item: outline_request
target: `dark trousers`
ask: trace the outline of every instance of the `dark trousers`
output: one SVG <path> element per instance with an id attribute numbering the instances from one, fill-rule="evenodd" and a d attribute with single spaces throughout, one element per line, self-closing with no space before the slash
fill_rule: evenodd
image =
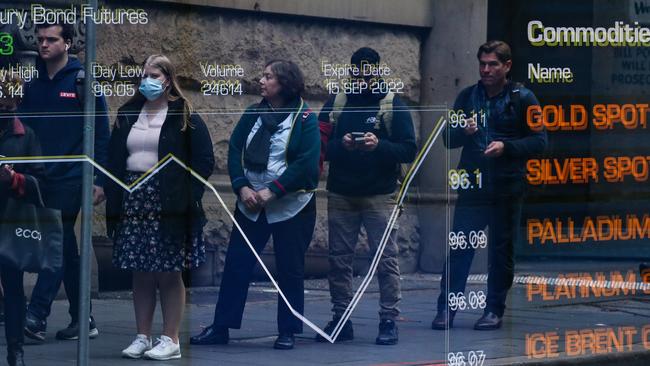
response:
<path id="1" fill-rule="evenodd" d="M 23 272 L 8 266 L 2 266 L 0 269 L 0 276 L 4 292 L 5 320 L 5 333 L 8 351 L 17 347 L 21 347 L 24 341 L 23 331 L 25 324 L 25 319 L 26 303 L 23 285 Z"/>
<path id="2" fill-rule="evenodd" d="M 491 194 L 489 199 L 476 200 L 460 196 L 455 207 L 452 230 L 457 233 L 462 230 L 469 242 L 469 231 L 485 230 L 485 226 L 489 227 L 488 240 L 488 279 L 486 307 L 485 312 L 490 311 L 499 316 L 503 316 L 508 291 L 511 288 L 514 276 L 514 263 L 513 244 L 516 240 L 520 224 L 523 201 L 523 186 L 518 184 L 504 184 L 502 191 Z M 467 279 L 474 255 L 474 249 L 469 246 L 465 249 L 450 250 L 450 254 L 445 264 L 441 281 L 441 292 L 438 299 L 438 311 L 446 310 L 448 303 L 448 294 L 461 292 L 465 293 Z"/>
<path id="3" fill-rule="evenodd" d="M 69 313 L 73 321 L 78 319 L 79 301 L 80 258 L 74 228 L 81 204 L 81 184 L 61 184 L 41 187 L 44 201 L 47 207 L 61 210 L 63 227 L 63 264 L 61 270 L 55 273 L 49 272 L 40 273 L 33 291 L 27 312 L 43 321 L 49 316 L 53 302 L 63 281 L 69 304 Z"/>
<path id="4" fill-rule="evenodd" d="M 261 253 L 272 234 L 273 240 L 277 272 L 276 279 L 280 288 L 294 309 L 302 314 L 304 310 L 304 257 L 312 238 L 316 216 L 315 196 L 306 207 L 294 217 L 282 222 L 269 224 L 263 211 L 256 222 L 250 220 L 236 209 L 235 218 L 249 239 L 257 253 Z M 214 326 L 238 329 L 240 328 L 252 273 L 257 260 L 237 229 L 233 225 L 217 304 L 215 309 Z M 277 324 L 279 333 L 302 333 L 302 322 L 292 314 L 278 294 Z"/>

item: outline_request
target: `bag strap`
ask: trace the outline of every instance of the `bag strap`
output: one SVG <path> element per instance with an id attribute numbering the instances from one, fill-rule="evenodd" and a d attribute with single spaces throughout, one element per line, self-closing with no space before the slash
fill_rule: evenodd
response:
<path id="1" fill-rule="evenodd" d="M 522 115 L 523 109 L 522 111 L 521 93 L 521 89 L 524 85 L 520 83 L 514 82 L 509 94 L 510 102 L 510 106 L 512 107 L 515 114 L 519 119 Z"/>
<path id="2" fill-rule="evenodd" d="M 335 129 L 339 118 L 347 102 L 347 95 L 344 93 L 338 93 L 335 97 L 332 107 L 332 109 L 329 115 L 329 121 L 332 126 L 332 132 L 333 134 Z"/>
<path id="3" fill-rule="evenodd" d="M 36 196 L 37 199 L 36 204 L 40 207 L 45 207 L 44 201 L 43 200 L 42 195 L 38 181 L 33 176 L 25 174 L 25 181 L 29 180 L 33 185 L 35 189 L 37 197 Z"/>
<path id="4" fill-rule="evenodd" d="M 388 92 L 385 97 L 380 100 L 379 105 L 379 110 L 376 116 L 377 120 L 385 125 L 388 135 L 392 136 L 393 107 L 393 103 L 395 95 L 393 92 Z M 339 118 L 347 102 L 347 95 L 344 93 L 338 93 L 335 97 L 332 107 L 332 109 L 329 114 L 329 121 L 332 126 L 332 130 L 334 131 Z"/>
<path id="5" fill-rule="evenodd" d="M 77 99 L 81 105 L 82 108 L 84 108 L 85 96 L 84 88 L 85 72 L 83 69 L 79 69 L 76 75 L 75 81 L 76 95 Z"/>
<path id="6" fill-rule="evenodd" d="M 379 104 L 380 108 L 378 112 L 376 117 L 378 121 L 381 121 L 384 125 L 388 134 L 388 136 L 392 136 L 393 109 L 393 102 L 395 95 L 393 92 L 389 92 L 383 99 L 381 99 Z"/>

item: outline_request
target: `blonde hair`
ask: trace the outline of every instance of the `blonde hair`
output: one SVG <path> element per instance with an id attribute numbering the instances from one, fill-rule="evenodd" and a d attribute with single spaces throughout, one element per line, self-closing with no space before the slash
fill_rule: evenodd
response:
<path id="1" fill-rule="evenodd" d="M 155 54 L 148 57 L 143 64 L 144 67 L 149 66 L 159 69 L 165 76 L 169 82 L 169 86 L 166 88 L 165 93 L 168 101 L 175 101 L 179 99 L 183 101 L 183 125 L 180 131 L 185 131 L 188 127 L 193 128 L 190 120 L 191 114 L 195 111 L 187 98 L 183 93 L 179 85 L 176 70 L 168 57 L 160 54 Z M 133 99 L 138 99 L 143 96 L 138 92 Z"/>

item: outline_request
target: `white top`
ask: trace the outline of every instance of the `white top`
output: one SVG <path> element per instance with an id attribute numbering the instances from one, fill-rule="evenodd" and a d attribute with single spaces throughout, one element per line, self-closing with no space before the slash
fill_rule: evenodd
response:
<path id="1" fill-rule="evenodd" d="M 245 175 L 256 192 L 265 188 L 281 175 L 287 168 L 286 153 L 292 128 L 294 114 L 292 113 L 278 126 L 278 130 L 271 136 L 270 142 L 271 142 L 268 161 L 266 170 L 262 172 L 254 172 L 244 168 Z M 312 192 L 292 192 L 268 203 L 264 209 L 266 214 L 267 222 L 271 224 L 284 221 L 293 217 L 301 211 L 310 201 L 314 193 Z M 260 211 L 249 211 L 242 202 L 238 199 L 237 204 L 238 209 L 251 221 L 256 221 L 259 217 Z M 253 137 L 262 124 L 261 118 L 258 119 L 251 130 L 247 138 L 246 146 L 248 146 Z"/>
<path id="2" fill-rule="evenodd" d="M 152 168 L 159 160 L 158 153 L 158 147 L 161 128 L 165 120 L 167 114 L 168 108 L 166 107 L 152 114 L 143 107 L 140 112 L 138 119 L 131 129 L 127 139 L 127 149 L 129 153 L 126 164 L 127 171 L 137 172 L 145 172 Z"/>

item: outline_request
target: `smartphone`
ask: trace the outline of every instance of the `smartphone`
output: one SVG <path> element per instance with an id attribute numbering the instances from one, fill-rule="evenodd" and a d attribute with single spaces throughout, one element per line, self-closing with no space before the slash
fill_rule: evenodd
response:
<path id="1" fill-rule="evenodd" d="M 363 145 L 365 142 L 365 132 L 351 132 L 351 134 L 353 138 L 355 144 L 359 145 Z"/>

